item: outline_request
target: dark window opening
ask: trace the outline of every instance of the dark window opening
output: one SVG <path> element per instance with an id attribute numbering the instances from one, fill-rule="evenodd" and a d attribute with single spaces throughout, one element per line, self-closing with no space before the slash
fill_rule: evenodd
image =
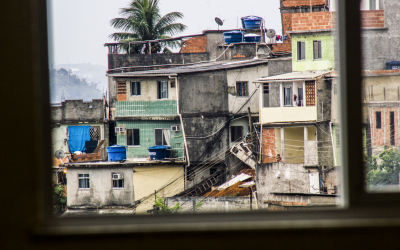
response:
<path id="1" fill-rule="evenodd" d="M 141 83 L 139 82 L 131 82 L 131 96 L 140 96 L 141 94 Z"/>
<path id="2" fill-rule="evenodd" d="M 263 107 L 269 107 L 269 83 L 264 83 L 263 86 Z"/>
<path id="3" fill-rule="evenodd" d="M 232 126 L 230 127 L 231 131 L 231 142 L 239 142 L 237 141 L 242 140 L 243 134 L 243 126 Z"/>
<path id="4" fill-rule="evenodd" d="M 391 145 L 395 145 L 395 129 L 394 116 L 394 112 L 390 112 L 390 141 Z"/>
<path id="5" fill-rule="evenodd" d="M 168 129 L 155 129 L 155 145 L 162 145 L 166 146 L 169 145 L 170 135 L 170 130 Z"/>
<path id="6" fill-rule="evenodd" d="M 248 96 L 248 82 L 237 82 L 236 85 L 236 90 L 237 96 Z"/>
<path id="7" fill-rule="evenodd" d="M 314 59 L 320 59 L 322 58 L 321 45 L 321 41 L 313 41 L 314 57 Z"/>
<path id="8" fill-rule="evenodd" d="M 297 49 L 298 51 L 297 56 L 298 58 L 296 59 L 301 60 L 305 60 L 305 42 L 297 42 Z"/>
<path id="9" fill-rule="evenodd" d="M 291 94 L 292 92 L 290 87 L 288 88 L 285 87 L 284 90 L 284 105 L 286 106 L 290 106 L 292 104 L 291 100 L 292 100 L 291 96 L 293 95 Z"/>
<path id="10" fill-rule="evenodd" d="M 171 81 L 170 86 L 171 84 L 171 88 L 175 88 L 175 81 Z"/>
<path id="11" fill-rule="evenodd" d="M 381 112 L 376 112 L 376 129 L 381 129 Z"/>
<path id="12" fill-rule="evenodd" d="M 159 81 L 158 84 L 158 91 L 157 98 L 160 99 L 168 99 L 168 82 L 166 81 Z"/>
<path id="13" fill-rule="evenodd" d="M 140 140 L 139 133 L 139 129 L 127 129 L 126 132 L 126 136 L 127 146 L 140 146 Z"/>
<path id="14" fill-rule="evenodd" d="M 303 106 L 303 88 L 298 88 L 298 93 L 297 106 Z"/>

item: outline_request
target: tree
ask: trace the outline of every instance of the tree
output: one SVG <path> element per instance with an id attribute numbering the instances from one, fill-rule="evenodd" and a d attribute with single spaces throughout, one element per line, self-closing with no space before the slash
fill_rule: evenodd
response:
<path id="1" fill-rule="evenodd" d="M 165 214 L 178 213 L 181 209 L 182 211 L 182 205 L 181 207 L 178 201 L 174 207 L 170 207 L 166 205 L 165 206 L 165 202 L 163 198 L 158 196 L 156 196 L 155 205 L 156 208 L 159 208 L 158 213 L 159 214 Z"/>
<path id="2" fill-rule="evenodd" d="M 53 196 L 53 203 L 54 213 L 56 214 L 60 214 L 64 212 L 66 207 L 67 202 L 67 198 L 65 192 L 65 186 L 63 185 L 59 185 L 54 187 Z"/>
<path id="3" fill-rule="evenodd" d="M 122 43 L 127 43 L 131 42 L 170 38 L 175 34 L 185 30 L 186 26 L 180 23 L 175 23 L 176 20 L 182 18 L 183 14 L 179 12 L 171 12 L 161 17 L 158 5 L 160 0 L 133 0 L 127 8 L 123 8 L 119 11 L 123 18 L 115 18 L 110 21 L 111 26 L 124 32 L 111 33 L 110 38 Z M 160 52 L 167 53 L 171 52 L 166 46 L 174 48 L 180 45 L 178 41 L 168 41 L 151 44 L 151 52 L 154 53 Z M 143 44 L 125 44 L 120 46 L 119 48 L 131 54 L 138 54 L 143 52 L 147 53 L 148 49 L 148 43 Z"/>
<path id="4" fill-rule="evenodd" d="M 387 148 L 383 152 L 379 154 L 379 157 L 372 157 L 367 160 L 367 168 L 366 183 L 370 189 L 374 189 L 389 185 L 399 185 L 400 161 L 400 150 L 397 148 Z"/>

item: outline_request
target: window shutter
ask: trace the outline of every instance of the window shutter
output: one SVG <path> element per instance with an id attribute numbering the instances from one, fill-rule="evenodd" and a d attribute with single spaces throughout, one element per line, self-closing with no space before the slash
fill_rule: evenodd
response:
<path id="1" fill-rule="evenodd" d="M 301 42 L 301 60 L 305 59 L 305 42 Z"/>

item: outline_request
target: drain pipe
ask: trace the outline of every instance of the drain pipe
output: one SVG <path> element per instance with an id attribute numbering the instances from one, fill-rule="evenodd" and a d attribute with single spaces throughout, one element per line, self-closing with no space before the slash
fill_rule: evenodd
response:
<path id="1" fill-rule="evenodd" d="M 337 166 L 336 157 L 334 144 L 333 140 L 332 129 L 332 122 L 329 122 L 330 130 L 330 134 L 332 146 L 334 161 L 335 166 Z"/>
<path id="2" fill-rule="evenodd" d="M 179 85 L 178 80 L 176 76 L 172 77 L 173 76 L 169 75 L 169 79 L 174 79 L 176 83 L 176 87 L 175 85 L 176 90 L 177 106 L 177 111 L 178 115 L 180 118 L 182 129 L 183 136 L 184 140 L 185 149 L 187 158 L 188 165 L 186 166 L 189 167 L 190 166 L 190 162 L 189 153 L 187 147 L 186 135 L 185 132 L 184 125 L 183 121 L 182 116 L 180 113 L 179 106 L 179 90 L 178 92 Z"/>

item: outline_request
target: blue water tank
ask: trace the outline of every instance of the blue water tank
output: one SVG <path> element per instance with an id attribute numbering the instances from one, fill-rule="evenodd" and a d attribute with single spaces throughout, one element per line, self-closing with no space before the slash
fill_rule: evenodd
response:
<path id="1" fill-rule="evenodd" d="M 261 23 L 263 19 L 261 17 L 255 16 L 246 16 L 241 18 L 242 22 L 243 29 L 260 29 L 261 27 Z"/>
<path id="2" fill-rule="evenodd" d="M 149 147 L 148 149 L 151 161 L 152 160 L 162 160 L 166 158 L 169 158 L 170 154 L 170 150 L 168 150 L 172 147 L 168 146 L 158 145 L 157 146 Z"/>
<path id="3" fill-rule="evenodd" d="M 110 161 L 118 161 L 125 160 L 126 158 L 126 150 L 127 146 L 113 145 L 114 146 L 107 147 L 108 159 Z"/>
<path id="4" fill-rule="evenodd" d="M 400 61 L 393 61 L 391 62 L 387 62 L 386 65 L 386 70 L 389 70 L 400 69 Z"/>
<path id="5" fill-rule="evenodd" d="M 244 35 L 244 42 L 252 43 L 256 43 L 257 41 L 257 43 L 261 41 L 261 36 L 256 34 L 248 34 Z"/>
<path id="6" fill-rule="evenodd" d="M 234 43 L 238 43 L 243 42 L 243 36 L 245 32 L 241 31 L 228 31 L 223 33 L 224 35 L 225 43 L 229 44 Z"/>

